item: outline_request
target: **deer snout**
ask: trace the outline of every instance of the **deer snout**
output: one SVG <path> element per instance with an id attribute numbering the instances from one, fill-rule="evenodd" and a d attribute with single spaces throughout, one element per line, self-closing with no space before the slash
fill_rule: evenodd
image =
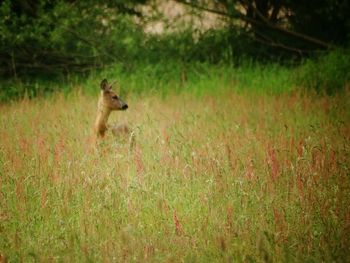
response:
<path id="1" fill-rule="evenodd" d="M 125 103 L 122 107 L 122 110 L 124 110 L 128 109 L 128 105 L 126 104 Z"/>

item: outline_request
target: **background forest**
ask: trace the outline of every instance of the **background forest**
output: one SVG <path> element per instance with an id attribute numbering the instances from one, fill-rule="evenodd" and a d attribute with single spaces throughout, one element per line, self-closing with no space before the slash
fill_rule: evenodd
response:
<path id="1" fill-rule="evenodd" d="M 1 100 L 20 97 L 25 93 L 31 96 L 52 91 L 57 85 L 41 85 L 37 83 L 44 82 L 61 83 L 70 78 L 84 78 L 92 72 L 102 69 L 117 67 L 122 75 L 140 75 L 156 74 L 159 79 L 171 75 L 175 81 L 192 74 L 197 67 L 225 65 L 231 67 L 277 64 L 290 70 L 295 85 L 331 92 L 342 88 L 349 79 L 349 51 L 348 47 L 350 27 L 349 17 L 350 5 L 348 1 L 331 0 L 313 1 L 264 0 L 258 1 L 232 0 L 208 1 L 152 1 L 148 0 L 130 1 L 126 0 L 106 1 L 58 1 L 32 0 L 18 1 L 2 0 L 0 7 L 1 22 L 0 27 L 0 72 L 2 80 Z M 166 86 L 167 79 L 160 86 Z"/>

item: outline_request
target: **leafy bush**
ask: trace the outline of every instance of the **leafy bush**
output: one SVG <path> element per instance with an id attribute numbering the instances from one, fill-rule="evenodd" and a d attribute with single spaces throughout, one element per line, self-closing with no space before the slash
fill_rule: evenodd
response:
<path id="1" fill-rule="evenodd" d="M 31 12 L 16 8 L 16 3 L 7 0 L 0 4 L 0 28 L 0 75 L 5 76 L 11 76 L 18 77 L 38 75 L 41 77 L 66 74 L 73 72 L 85 72 L 93 68 L 98 68 L 108 63 L 118 62 L 131 60 L 139 54 L 139 48 L 143 39 L 143 33 L 140 27 L 134 21 L 132 17 L 124 13 L 116 6 L 111 6 L 93 0 L 87 1 L 59 1 L 54 3 L 50 1 L 42 1 L 34 6 Z"/>
<path id="2" fill-rule="evenodd" d="M 317 92 L 322 93 L 333 94 L 338 91 L 342 90 L 345 86 L 350 80 L 350 49 L 338 49 L 321 56 L 320 56 L 315 59 L 310 59 L 305 62 L 297 71 L 296 78 L 296 83 L 303 86 L 307 89 L 315 89 Z"/>

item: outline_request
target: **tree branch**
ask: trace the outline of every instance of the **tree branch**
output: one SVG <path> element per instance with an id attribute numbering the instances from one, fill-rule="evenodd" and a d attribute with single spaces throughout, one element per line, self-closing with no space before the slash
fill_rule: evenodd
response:
<path id="1" fill-rule="evenodd" d="M 299 55 L 302 55 L 303 53 L 307 53 L 311 51 L 303 50 L 286 45 L 279 42 L 276 42 L 274 41 L 270 38 L 258 32 L 256 32 L 256 35 L 260 36 L 260 38 L 254 37 L 253 36 L 253 40 L 269 46 L 276 47 L 289 51 L 296 53 Z"/>
<path id="2" fill-rule="evenodd" d="M 331 45 L 325 42 L 315 38 L 309 36 L 304 34 L 299 33 L 283 28 L 280 27 L 270 22 L 257 8 L 252 5 L 253 10 L 264 23 L 264 24 L 270 28 L 295 37 L 303 40 L 317 45 L 321 47 L 326 48 L 328 49 L 332 47 Z"/>
<path id="3" fill-rule="evenodd" d="M 118 59 L 117 58 L 109 53 L 102 50 L 99 46 L 94 44 L 93 42 L 86 38 L 80 35 L 75 31 L 69 28 L 65 28 L 65 32 L 66 31 L 70 33 L 78 39 L 79 39 L 100 52 L 113 60 L 113 61 Z"/>
<path id="4" fill-rule="evenodd" d="M 213 9 L 202 6 L 195 3 L 184 0 L 173 0 L 176 2 L 204 11 L 208 12 L 227 17 L 231 19 L 237 19 L 237 18 L 256 26 L 265 26 L 273 30 L 305 41 L 306 42 L 314 44 L 320 47 L 329 49 L 333 46 L 321 40 L 311 37 L 307 35 L 295 32 L 278 26 L 273 24 L 264 16 L 253 6 L 255 12 L 260 18 L 262 22 L 252 18 L 246 16 L 238 11 L 234 14 L 232 14 L 218 10 Z"/>

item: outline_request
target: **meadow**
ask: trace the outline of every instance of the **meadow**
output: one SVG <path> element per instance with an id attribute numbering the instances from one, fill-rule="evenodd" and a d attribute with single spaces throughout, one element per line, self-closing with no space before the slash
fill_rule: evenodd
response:
<path id="1" fill-rule="evenodd" d="M 236 72 L 236 78 L 230 78 L 232 72 L 213 71 L 206 79 L 196 74 L 182 77 L 180 81 L 172 82 L 171 77 L 160 82 L 174 87 L 173 92 L 163 92 L 156 89 L 134 92 L 139 87 L 155 87 L 162 85 L 147 79 L 148 74 L 120 80 L 129 109 L 125 112 L 113 112 L 109 122 L 127 123 L 133 128 L 134 140 L 127 138 L 114 138 L 110 133 L 96 149 L 92 144 L 92 127 L 96 113 L 97 95 L 102 76 L 95 76 L 65 92 L 48 96 L 0 104 L 0 261 L 17 262 L 309 262 L 350 262 L 350 175 L 349 171 L 350 135 L 350 89 L 332 96 L 318 95 L 311 92 L 302 92 L 291 84 L 283 70 L 269 69 L 268 73 L 262 68 L 258 73 Z M 109 78 L 113 78 L 114 71 L 103 72 Z"/>

